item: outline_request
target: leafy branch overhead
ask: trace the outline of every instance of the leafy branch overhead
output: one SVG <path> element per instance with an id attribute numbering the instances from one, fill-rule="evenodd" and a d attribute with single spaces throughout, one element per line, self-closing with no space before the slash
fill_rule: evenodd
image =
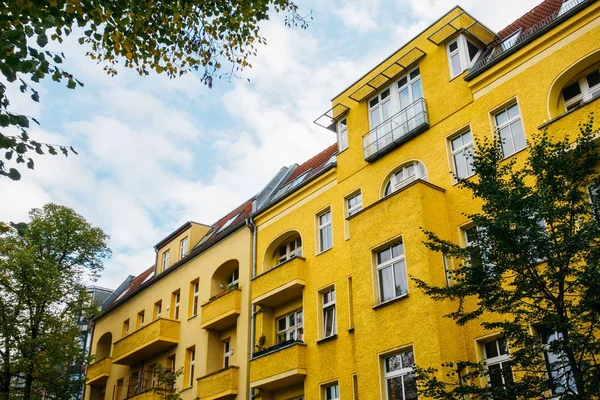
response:
<path id="1" fill-rule="evenodd" d="M 64 53 L 45 49 L 51 40 L 61 44 L 68 35 L 77 35 L 79 43 L 86 46 L 88 57 L 104 65 L 104 70 L 110 75 L 116 75 L 119 62 L 142 75 L 147 75 L 151 72 L 164 73 L 173 78 L 191 71 L 200 71 L 201 81 L 211 88 L 214 78 L 230 78 L 251 65 L 249 58 L 257 54 L 257 45 L 267 44 L 259 29 L 260 22 L 268 20 L 271 11 L 285 14 L 285 25 L 306 28 L 309 17 L 301 16 L 295 3 L 289 0 L 210 1 L 190 0 L 144 2 L 135 0 L 114 1 L 108 0 L 8 0 L 0 3 L 0 71 L 8 84 L 18 84 L 21 92 L 29 95 L 33 101 L 40 102 L 40 94 L 33 85 L 48 77 L 57 82 L 66 82 L 66 88 L 73 89 L 84 84 L 60 66 L 66 57 Z M 0 175 L 16 180 L 20 179 L 18 168 L 10 167 L 9 163 L 24 163 L 33 170 L 34 164 L 31 154 L 58 154 L 57 149 L 65 155 L 74 151 L 72 147 L 42 143 L 30 139 L 27 131 L 31 121 L 38 123 L 35 119 L 25 115 L 11 112 L 6 83 L 0 81 L 0 151 L 5 151 L 4 160 L 0 160 Z"/>

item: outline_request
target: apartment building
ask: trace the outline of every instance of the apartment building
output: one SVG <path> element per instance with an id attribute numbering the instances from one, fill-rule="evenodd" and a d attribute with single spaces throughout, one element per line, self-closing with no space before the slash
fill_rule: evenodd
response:
<path id="1" fill-rule="evenodd" d="M 462 359 L 485 362 L 489 368 L 501 368 L 510 357 L 499 331 L 491 335 L 474 322 L 460 328 L 443 316 L 455 308 L 451 302 L 435 303 L 415 287 L 411 276 L 444 286 L 453 263 L 423 246 L 423 229 L 436 233 L 439 237 L 468 246 L 472 224 L 464 215 L 477 211 L 479 205 L 456 185 L 456 176 L 467 179 L 474 174 L 468 159 L 477 141 L 501 135 L 505 159 L 522 162 L 527 152 L 527 140 L 544 129 L 560 138 L 600 109 L 600 3 L 592 0 L 546 0 L 501 31 L 495 33 L 460 7 L 455 7 L 335 97 L 331 109 L 316 121 L 337 136 L 337 143 L 302 164 L 283 168 L 256 196 L 210 227 L 190 222 L 156 245 L 156 265 L 133 280 L 129 288 L 96 320 L 91 351 L 97 361 L 88 368 L 88 399 L 152 398 L 150 368 L 155 362 L 184 371 L 178 386 L 185 389 L 183 399 L 250 399 L 276 400 L 305 399 L 417 399 L 412 365 L 439 367 L 445 362 Z M 481 384 L 502 385 L 503 379 Z"/>

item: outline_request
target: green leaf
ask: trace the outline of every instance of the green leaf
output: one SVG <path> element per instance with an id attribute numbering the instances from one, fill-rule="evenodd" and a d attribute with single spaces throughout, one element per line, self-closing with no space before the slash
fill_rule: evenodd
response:
<path id="1" fill-rule="evenodd" d="M 11 160 L 13 153 L 13 151 L 8 151 L 5 153 L 5 157 L 7 160 Z"/>
<path id="2" fill-rule="evenodd" d="M 20 180 L 21 176 L 21 175 L 16 169 L 12 168 L 9 170 L 8 177 L 12 180 L 16 181 Z"/>
<path id="3" fill-rule="evenodd" d="M 61 57 L 57 55 L 55 55 L 53 59 L 54 62 L 58 64 L 62 63 L 62 61 L 63 61 Z"/>
<path id="4" fill-rule="evenodd" d="M 76 87 L 76 82 L 71 78 L 69 78 L 69 80 L 67 84 L 67 88 L 71 89 L 75 89 Z"/>
<path id="5" fill-rule="evenodd" d="M 36 42 L 40 47 L 44 47 L 47 45 L 48 41 L 48 39 L 45 33 L 41 33 L 43 34 L 38 34 L 36 41 Z"/>
<path id="6" fill-rule="evenodd" d="M 33 170 L 34 168 L 34 163 L 33 159 L 29 158 L 27 164 L 27 166 L 28 168 Z"/>
<path id="7" fill-rule="evenodd" d="M 27 148 L 25 144 L 23 143 L 18 143 L 15 149 L 18 154 L 24 154 L 27 150 Z"/>

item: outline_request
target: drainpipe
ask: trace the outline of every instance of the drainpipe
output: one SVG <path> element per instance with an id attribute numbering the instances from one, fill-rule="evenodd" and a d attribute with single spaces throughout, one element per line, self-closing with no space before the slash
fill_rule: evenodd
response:
<path id="1" fill-rule="evenodd" d="M 257 228 L 251 215 L 246 221 L 246 224 L 251 231 L 253 235 L 252 242 L 252 251 L 251 255 L 252 259 L 252 274 L 251 278 L 254 278 L 256 275 L 256 264 L 257 256 L 256 252 L 257 246 Z M 254 352 L 255 336 L 255 316 L 254 305 L 251 304 L 250 333 L 250 340 L 249 347 L 248 360 L 251 360 Z M 254 397 L 253 393 L 253 389 L 249 389 L 249 382 L 248 385 L 248 389 L 249 399 L 252 400 Z M 247 373 L 249 378 L 249 367 Z M 250 279 L 250 287 L 252 283 Z"/>
<path id="2" fill-rule="evenodd" d="M 91 351 L 93 343 L 94 333 L 94 320 L 89 320 L 89 330 L 91 331 L 90 336 L 89 348 L 87 352 L 88 357 L 86 361 L 89 363 L 89 361 L 91 358 Z M 88 364 L 86 364 L 84 374 L 84 379 L 83 377 L 84 382 L 82 394 L 82 400 L 85 400 L 85 398 L 87 386 L 85 383 L 87 379 L 87 372 Z M 86 336 L 86 342 L 87 340 L 87 334 Z"/>
<path id="3" fill-rule="evenodd" d="M 256 277 L 257 267 L 257 228 L 254 222 L 252 217 L 250 217 L 246 220 L 246 224 L 253 234 L 252 249 L 252 278 Z"/>

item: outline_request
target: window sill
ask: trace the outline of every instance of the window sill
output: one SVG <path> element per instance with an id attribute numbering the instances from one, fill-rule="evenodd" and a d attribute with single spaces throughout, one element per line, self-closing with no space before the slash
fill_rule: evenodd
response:
<path id="1" fill-rule="evenodd" d="M 314 255 L 317 256 L 318 256 L 323 254 L 331 250 L 332 250 L 333 246 L 325 250 L 319 252 Z"/>
<path id="2" fill-rule="evenodd" d="M 452 178 L 452 184 L 453 186 L 457 186 L 460 182 L 460 181 L 453 177 Z M 477 175 L 475 173 L 467 177 L 461 179 L 461 180 L 465 180 L 469 181 L 470 180 Z M 452 174 L 453 172 L 454 171 L 449 172 Z"/>
<path id="3" fill-rule="evenodd" d="M 542 124 L 536 129 L 541 130 L 551 125 L 554 122 L 561 119 L 566 116 L 570 114 L 579 110 L 585 106 L 591 103 L 600 99 L 600 97 L 597 97 L 582 103 L 577 107 L 572 109 L 573 110 L 566 111 L 561 114 Z"/>
<path id="4" fill-rule="evenodd" d="M 189 321 L 197 317 L 199 315 L 197 314 L 195 315 L 194 315 L 188 318 L 187 320 Z"/>
<path id="5" fill-rule="evenodd" d="M 332 335 L 331 335 L 327 337 L 320 339 L 316 341 L 317 344 L 321 344 L 332 340 L 337 338 L 337 333 Z"/>
<path id="6" fill-rule="evenodd" d="M 405 294 L 395 298 L 378 304 L 373 306 L 372 309 L 374 310 L 385 307 L 386 306 L 395 303 L 408 297 L 408 293 Z"/>

